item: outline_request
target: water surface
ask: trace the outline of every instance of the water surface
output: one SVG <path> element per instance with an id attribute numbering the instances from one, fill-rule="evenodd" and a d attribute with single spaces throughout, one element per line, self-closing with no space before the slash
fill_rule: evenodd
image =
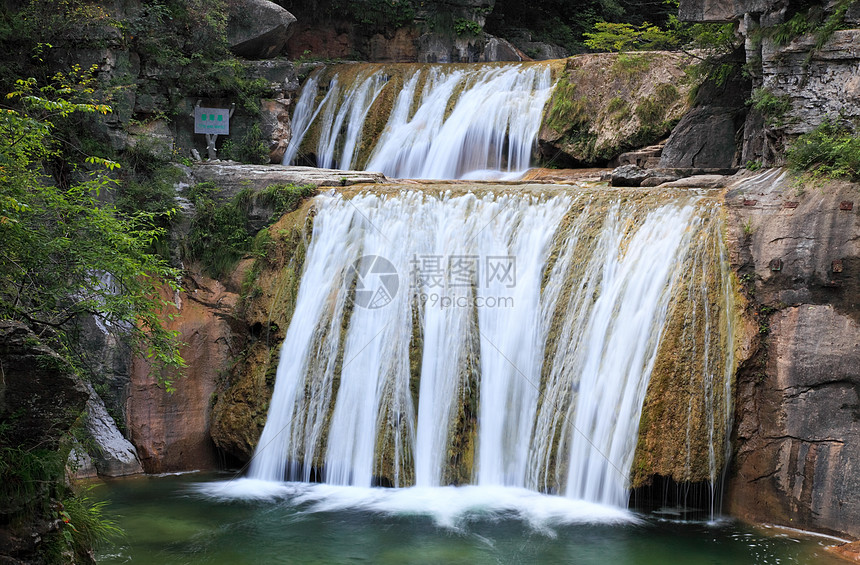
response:
<path id="1" fill-rule="evenodd" d="M 126 530 L 126 538 L 98 554 L 98 563 L 173 564 L 238 564 L 281 563 L 324 564 L 357 563 L 390 564 L 518 564 L 523 563 L 626 564 L 834 564 L 842 562 L 826 555 L 824 548 L 831 541 L 772 531 L 758 531 L 728 520 L 710 524 L 674 522 L 594 504 L 541 495 L 520 489 L 487 489 L 483 487 L 420 489 L 367 489 L 291 483 L 275 484 L 191 474 L 178 476 L 146 477 L 113 481 L 95 488 L 94 495 L 111 500 L 108 512 Z"/>

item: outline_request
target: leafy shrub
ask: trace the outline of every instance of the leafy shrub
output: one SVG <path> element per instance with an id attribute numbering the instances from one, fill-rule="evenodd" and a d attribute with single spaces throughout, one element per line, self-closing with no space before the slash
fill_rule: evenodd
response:
<path id="1" fill-rule="evenodd" d="M 68 148 L 54 136 L 54 125 L 75 114 L 109 113 L 109 106 L 80 100 L 93 92 L 88 88 L 79 89 L 65 81 L 40 87 L 34 79 L 18 81 L 19 89 L 6 97 L 17 106 L 0 112 L 0 157 L 4 186 L 0 199 L 0 315 L 27 323 L 53 327 L 65 336 L 81 314 L 93 315 L 118 327 L 125 327 L 139 352 L 154 357 L 155 363 L 182 366 L 174 333 L 164 328 L 159 317 L 160 300 L 152 298 L 163 283 L 174 286 L 178 273 L 147 249 L 152 241 L 164 232 L 154 224 L 153 214 L 141 211 L 120 215 L 114 207 L 104 205 L 101 195 L 117 183 L 106 171 L 94 170 L 86 181 L 75 183 L 61 177 L 47 183 L 43 173 L 44 164 L 53 160 L 69 162 Z M 85 164 L 116 170 L 120 164 L 92 154 L 84 159 Z M 74 338 L 64 337 L 64 344 L 74 350 Z M 110 286 L 103 283 L 107 277 L 114 281 Z"/>
<path id="2" fill-rule="evenodd" d="M 763 87 L 755 89 L 752 93 L 749 103 L 756 110 L 764 117 L 767 124 L 773 126 L 778 127 L 784 125 L 784 117 L 791 107 L 791 99 L 786 95 L 777 96 L 767 89 Z"/>
<path id="3" fill-rule="evenodd" d="M 794 172 L 808 172 L 814 177 L 860 179 L 860 137 L 847 126 L 829 118 L 813 130 L 800 136 L 791 144 L 786 153 L 787 164 Z"/>
<path id="4" fill-rule="evenodd" d="M 274 212 L 269 223 L 273 223 L 282 215 L 295 210 L 303 199 L 316 194 L 315 185 L 296 186 L 292 185 L 273 185 L 256 194 L 249 189 L 242 190 L 232 198 L 219 204 L 214 199 L 215 186 L 210 183 L 200 183 L 190 191 L 189 196 L 194 202 L 196 210 L 185 246 L 185 257 L 199 260 L 208 274 L 216 279 L 229 273 L 242 257 L 254 251 L 255 232 L 249 224 L 249 213 L 255 204 L 272 207 Z"/>
<path id="5" fill-rule="evenodd" d="M 453 27 L 455 34 L 459 36 L 468 35 L 479 35 L 483 30 L 482 26 L 477 22 L 469 19 L 455 18 Z"/>
<path id="6" fill-rule="evenodd" d="M 225 140 L 220 150 L 220 158 L 248 163 L 259 164 L 264 164 L 269 163 L 270 157 L 267 144 L 263 137 L 261 129 L 258 123 L 254 123 L 237 142 L 230 139 Z"/>
<path id="7" fill-rule="evenodd" d="M 64 541 L 74 550 L 75 554 L 81 557 L 85 557 L 91 549 L 102 547 L 115 538 L 123 535 L 123 531 L 114 520 L 107 518 L 104 512 L 108 501 L 95 501 L 89 495 L 87 490 L 64 498 L 59 515 L 64 524 L 63 531 Z"/>

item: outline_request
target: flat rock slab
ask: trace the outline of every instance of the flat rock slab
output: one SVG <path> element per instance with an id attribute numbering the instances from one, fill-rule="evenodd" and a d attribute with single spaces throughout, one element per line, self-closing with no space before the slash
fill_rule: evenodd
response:
<path id="1" fill-rule="evenodd" d="M 319 187 L 338 187 L 359 184 L 376 184 L 390 182 L 382 173 L 358 171 L 349 171 L 298 166 L 241 164 L 233 161 L 217 161 L 219 162 L 197 164 L 190 168 L 192 180 L 197 183 L 207 181 L 212 182 L 223 190 L 223 196 L 229 197 L 247 187 L 257 191 L 275 184 L 315 185 Z"/>
<path id="2" fill-rule="evenodd" d="M 691 188 L 723 188 L 729 185 L 731 177 L 714 174 L 706 174 L 704 175 L 697 175 L 661 184 L 660 187 Z"/>

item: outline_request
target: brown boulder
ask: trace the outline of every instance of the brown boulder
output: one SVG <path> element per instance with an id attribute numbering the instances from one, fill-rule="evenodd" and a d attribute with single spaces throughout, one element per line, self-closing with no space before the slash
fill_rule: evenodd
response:
<path id="1" fill-rule="evenodd" d="M 282 7 L 267 0 L 238 0 L 231 2 L 227 30 L 227 37 L 231 50 L 237 55 L 251 59 L 263 59 L 277 56 L 284 48 L 292 32 L 291 25 L 296 21 L 295 17 Z"/>

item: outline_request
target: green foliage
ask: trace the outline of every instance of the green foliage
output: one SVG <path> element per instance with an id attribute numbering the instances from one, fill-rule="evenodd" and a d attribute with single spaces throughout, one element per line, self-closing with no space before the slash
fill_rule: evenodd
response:
<path id="1" fill-rule="evenodd" d="M 400 28 L 410 23 L 415 19 L 416 13 L 415 1 L 411 0 L 360 0 L 356 1 L 336 0 L 331 4 L 330 13 L 335 14 L 368 26 Z"/>
<path id="2" fill-rule="evenodd" d="M 559 78 L 556 84 L 551 101 L 551 106 L 547 114 L 546 125 L 559 132 L 578 127 L 588 121 L 585 100 L 577 97 L 576 85 L 570 81 L 570 76 L 566 71 Z"/>
<path id="3" fill-rule="evenodd" d="M 54 83 L 39 88 L 34 79 L 18 80 L 18 89 L 5 97 L 16 105 L 0 109 L 0 297 L 0 316 L 40 328 L 51 327 L 58 331 L 67 349 L 74 352 L 75 344 L 71 333 L 80 315 L 92 315 L 125 332 L 141 353 L 151 357 L 155 365 L 183 366 L 173 334 L 162 326 L 158 312 L 161 303 L 153 298 L 163 281 L 176 281 L 178 273 L 147 249 L 164 231 L 155 226 L 153 213 L 144 212 L 122 215 L 113 207 L 102 203 L 101 194 L 117 185 L 109 173 L 119 167 L 118 163 L 95 155 L 85 158 L 88 165 L 97 168 L 83 175 L 84 180 L 76 183 L 53 183 L 42 174 L 42 164 L 51 159 L 63 159 L 66 153 L 53 134 L 56 125 L 77 113 L 109 113 L 108 106 L 83 101 L 91 91 L 57 76 Z"/>
<path id="4" fill-rule="evenodd" d="M 274 209 L 273 218 L 276 219 L 283 215 L 296 210 L 304 199 L 309 198 L 315 195 L 317 191 L 317 187 L 313 185 L 306 185 L 298 186 L 291 184 L 276 184 L 268 187 L 261 191 L 257 196 L 260 202 Z"/>
<path id="5" fill-rule="evenodd" d="M 784 120 L 785 114 L 791 109 L 791 100 L 789 96 L 785 95 L 777 96 L 767 89 L 763 87 L 753 90 L 749 104 L 763 116 L 767 124 L 776 127 L 784 125 Z"/>
<path id="6" fill-rule="evenodd" d="M 668 83 L 661 83 L 656 86 L 655 91 L 655 97 L 660 102 L 667 105 L 675 101 L 680 97 L 676 87 L 672 84 Z"/>
<path id="7" fill-rule="evenodd" d="M 223 97 L 237 99 L 240 106 L 253 114 L 260 111 L 259 99 L 269 94 L 269 83 L 263 79 L 250 77 L 248 71 L 230 52 L 226 34 L 229 1 L 225 0 L 149 0 L 144 2 L 140 12 L 125 23 L 124 31 L 133 38 L 143 63 L 150 61 L 164 74 L 156 78 L 164 83 L 164 90 L 177 89 L 185 96 Z M 181 98 L 175 98 L 171 108 L 161 109 L 175 114 L 184 110 L 180 107 Z"/>
<path id="8" fill-rule="evenodd" d="M 57 45 L 73 45 L 77 47 L 104 47 L 109 36 L 105 31 L 109 28 L 115 28 L 119 25 L 98 2 L 85 0 L 27 0 L 20 11 L 13 16 L 14 31 L 23 34 L 22 38 L 37 44 L 51 42 Z"/>
<path id="9" fill-rule="evenodd" d="M 848 10 L 857 0 L 837 0 L 832 13 L 815 31 L 816 35 L 816 49 L 821 49 L 838 29 L 842 29 L 846 27 L 845 16 Z"/>
<path id="10" fill-rule="evenodd" d="M 665 107 L 654 98 L 648 97 L 643 99 L 641 103 L 636 107 L 635 112 L 641 123 L 641 124 L 646 126 L 658 124 L 662 119 L 665 113 Z"/>
<path id="11" fill-rule="evenodd" d="M 845 178 L 860 181 L 860 136 L 845 124 L 829 118 L 813 130 L 798 137 L 787 150 L 786 156 L 788 165 L 793 171 L 807 173 L 814 179 L 829 178 Z"/>
<path id="12" fill-rule="evenodd" d="M 225 140 L 220 150 L 220 158 L 255 164 L 266 164 L 270 162 L 269 150 L 258 123 L 254 123 L 237 142 L 230 139 Z"/>
<path id="13" fill-rule="evenodd" d="M 626 23 L 597 22 L 594 26 L 594 31 L 585 33 L 585 45 L 594 50 L 615 52 L 621 51 L 671 49 L 677 46 L 679 42 L 677 35 L 646 22 L 638 26 Z"/>
<path id="14" fill-rule="evenodd" d="M 761 30 L 761 34 L 770 38 L 779 46 L 784 46 L 800 36 L 811 33 L 815 35 L 815 50 L 823 47 L 835 31 L 847 27 L 844 18 L 849 8 L 857 0 L 837 0 L 830 8 L 830 15 L 825 14 L 824 6 L 819 3 L 802 2 L 789 7 L 789 16 L 784 22 Z M 808 63 L 812 55 L 811 51 L 806 62 Z"/>
<path id="15" fill-rule="evenodd" d="M 682 37 L 681 42 L 689 49 L 705 50 L 710 56 L 730 53 L 738 46 L 739 38 L 736 32 L 736 24 L 732 23 L 722 24 L 707 23 L 685 24 L 678 22 L 674 27 Z"/>
<path id="16" fill-rule="evenodd" d="M 567 0 L 534 0 L 525 8 L 519 0 L 496 0 L 494 8 L 487 20 L 486 29 L 492 34 L 507 37 L 514 37 L 524 29 L 528 30 L 533 40 L 561 46 L 571 53 L 584 52 L 588 50 L 583 41 L 583 34 L 594 31 L 594 26 L 597 22 L 628 23 L 637 27 L 648 21 L 659 27 L 666 27 L 672 12 L 677 11 L 677 7 L 665 2 L 644 3 L 627 0 L 583 0 L 572 3 Z"/>
<path id="17" fill-rule="evenodd" d="M 200 183 L 188 193 L 195 205 L 196 211 L 185 246 L 185 257 L 199 260 L 208 274 L 216 278 L 228 274 L 242 257 L 256 251 L 262 253 L 265 249 L 265 239 L 260 239 L 254 246 L 255 232 L 249 224 L 249 212 L 255 204 L 271 207 L 273 211 L 270 224 L 282 215 L 296 209 L 302 200 L 316 193 L 316 186 L 272 185 L 255 195 L 250 189 L 243 190 L 225 202 L 217 203 L 214 198 L 217 187 L 209 183 Z"/>
<path id="18" fill-rule="evenodd" d="M 74 494 L 63 499 L 58 514 L 64 525 L 62 532 L 64 540 L 77 556 L 84 557 L 91 549 L 102 547 L 114 539 L 123 535 L 123 531 L 114 520 L 107 518 L 104 513 L 108 501 L 95 501 L 89 494 L 89 490 Z"/>
<path id="19" fill-rule="evenodd" d="M 626 100 L 620 97 L 614 97 L 608 102 L 607 107 L 607 112 L 611 114 L 623 112 L 628 106 L 628 104 Z"/>
<path id="20" fill-rule="evenodd" d="M 49 511 L 47 496 L 55 482 L 62 477 L 65 467 L 65 460 L 61 453 L 45 449 L 34 448 L 26 449 L 17 447 L 0 447 L 0 508 L 12 510 L 19 516 L 30 516 L 39 512 L 44 513 Z M 0 433 L 0 439 L 5 441 L 4 434 Z"/>
<path id="21" fill-rule="evenodd" d="M 624 75 L 630 77 L 647 71 L 650 67 L 650 61 L 648 57 L 644 55 L 640 55 L 625 53 L 619 53 L 616 58 L 611 67 L 611 71 L 615 76 Z"/>
<path id="22" fill-rule="evenodd" d="M 455 18 L 454 21 L 453 27 L 455 34 L 459 36 L 470 35 L 475 36 L 480 34 L 483 30 L 482 26 L 477 22 L 469 19 Z"/>
<path id="23" fill-rule="evenodd" d="M 94 502 L 87 492 L 75 493 L 66 486 L 64 481 L 67 450 L 56 451 L 36 448 L 0 447 L 0 507 L 7 516 L 14 516 L 17 521 L 25 521 L 39 516 L 52 520 L 59 520 L 59 532 L 46 540 L 48 562 L 59 562 L 68 549 L 85 562 L 90 551 L 103 545 L 123 533 L 114 521 L 104 517 L 105 502 Z M 0 440 L 4 434 L 0 429 Z"/>
<path id="24" fill-rule="evenodd" d="M 813 18 L 813 14 L 820 13 L 817 9 L 815 12 L 797 13 L 786 21 L 773 27 L 769 31 L 771 37 L 777 45 L 782 46 L 786 45 L 796 38 L 810 31 L 814 28 L 816 23 Z"/>

